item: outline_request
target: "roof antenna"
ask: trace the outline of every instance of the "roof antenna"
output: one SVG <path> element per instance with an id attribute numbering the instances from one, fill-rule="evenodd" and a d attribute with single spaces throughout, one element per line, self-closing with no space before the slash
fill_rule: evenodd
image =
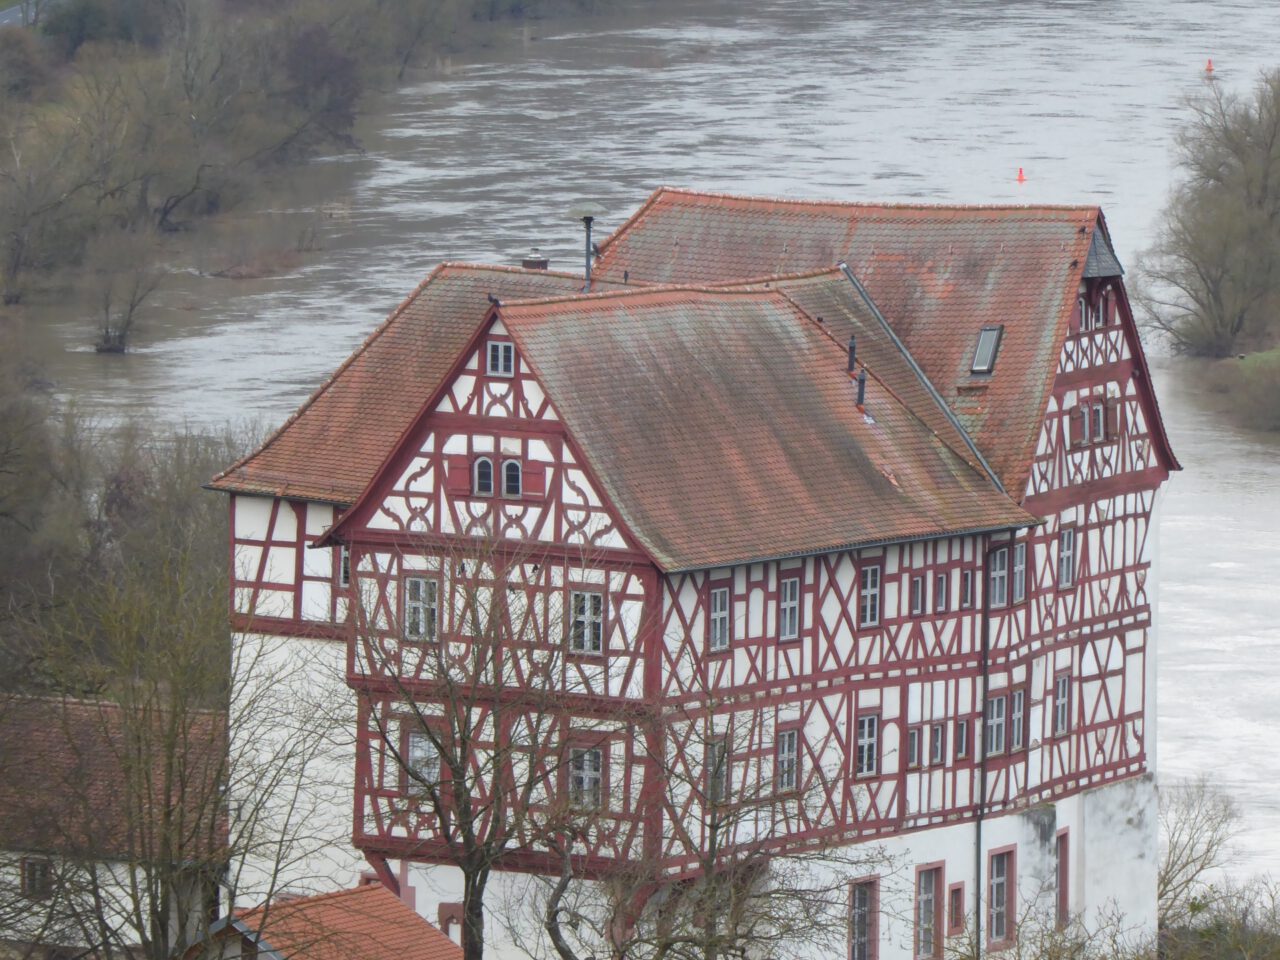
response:
<path id="1" fill-rule="evenodd" d="M 584 226 L 585 236 L 584 292 L 589 292 L 591 280 L 593 253 L 598 252 L 591 241 L 593 220 L 607 212 L 600 204 L 589 201 L 580 201 L 571 207 L 569 213 L 573 218 L 581 220 Z"/>

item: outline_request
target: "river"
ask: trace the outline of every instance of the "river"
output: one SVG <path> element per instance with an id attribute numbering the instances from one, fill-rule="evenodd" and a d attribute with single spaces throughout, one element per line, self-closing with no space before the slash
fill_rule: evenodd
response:
<path id="1" fill-rule="evenodd" d="M 165 286 L 127 357 L 97 357 L 86 320 L 71 312 L 43 318 L 50 375 L 62 391 L 109 415 L 146 409 L 199 425 L 243 419 L 278 424 L 442 258 L 512 263 L 539 245 L 556 267 L 579 270 L 580 227 L 566 212 L 577 198 L 602 203 L 601 233 L 614 229 L 659 183 L 761 194 L 876 200 L 984 202 L 1100 202 L 1126 265 L 1149 240 L 1172 178 L 1172 136 L 1186 97 L 1205 90 L 1205 60 L 1214 58 L 1214 82 L 1243 90 L 1280 50 L 1280 4 L 1191 0 L 905 0 L 695 0 L 645 5 L 607 18 L 506 28 L 468 59 L 445 62 L 377 103 L 358 131 L 368 152 L 317 162 L 280 185 L 273 204 L 240 224 L 249 235 L 266 223 L 284 237 L 315 221 L 316 196 L 323 197 L 322 247 L 291 274 L 266 280 L 226 281 L 185 272 Z M 1233 429 L 1213 411 L 1192 364 L 1159 361 L 1156 380 L 1176 451 L 1187 469 L 1172 479 L 1162 500 L 1159 534 L 1159 761 L 1162 780 L 1204 771 L 1238 797 L 1246 814 L 1237 870 L 1280 872 L 1280 700 L 1280 631 L 1276 588 L 1280 581 L 1280 440 Z"/>

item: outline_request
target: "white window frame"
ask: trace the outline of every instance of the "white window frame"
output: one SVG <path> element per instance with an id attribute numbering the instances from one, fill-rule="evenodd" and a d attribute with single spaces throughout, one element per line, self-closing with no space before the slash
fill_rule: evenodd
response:
<path id="1" fill-rule="evenodd" d="M 944 765 L 946 760 L 945 749 L 945 725 L 941 723 L 933 723 L 930 728 L 930 742 L 929 746 L 931 767 Z"/>
<path id="2" fill-rule="evenodd" d="M 494 495 L 494 469 L 493 460 L 485 455 L 476 459 L 472 466 L 472 495 L 490 497 Z M 488 465 L 488 480 L 487 489 L 482 487 L 480 473 L 482 465 Z"/>
<path id="3" fill-rule="evenodd" d="M 718 804 L 726 801 L 729 796 L 729 769 L 728 740 L 723 737 L 714 737 L 705 744 L 704 751 L 704 775 L 706 779 L 706 799 L 709 804 Z"/>
<path id="4" fill-rule="evenodd" d="M 1106 406 L 1105 401 L 1095 401 L 1086 406 L 1085 424 L 1085 442 L 1101 442 L 1106 440 Z"/>
<path id="5" fill-rule="evenodd" d="M 708 649 L 712 652 L 722 652 L 729 649 L 731 640 L 731 606 L 730 587 L 712 587 L 709 591 Z"/>
<path id="6" fill-rule="evenodd" d="M 922 870 L 917 873 L 916 892 L 916 920 L 914 956 L 922 960 L 931 960 L 937 956 L 938 942 L 937 915 L 939 876 L 940 870 L 936 867 Z"/>
<path id="7" fill-rule="evenodd" d="M 1009 571 L 1009 551 L 1007 547 L 1001 547 L 991 552 L 990 575 L 988 585 L 990 607 L 1004 607 L 1008 605 Z"/>
<path id="8" fill-rule="evenodd" d="M 338 564 L 338 586 L 341 588 L 348 588 L 351 584 L 351 558 L 350 547 L 344 544 L 339 547 Z"/>
<path id="9" fill-rule="evenodd" d="M 1008 900 L 1009 866 L 1011 858 L 1009 851 L 991 855 L 989 860 L 988 919 L 988 939 L 995 944 L 1008 939 Z"/>
<path id="10" fill-rule="evenodd" d="M 967 757 L 969 750 L 969 731 L 970 723 L 968 719 L 957 720 L 955 726 L 955 743 L 954 745 L 956 757 Z"/>
<path id="11" fill-rule="evenodd" d="M 933 610 L 939 613 L 947 611 L 948 608 L 950 576 L 946 573 L 937 573 L 934 579 L 934 587 Z"/>
<path id="12" fill-rule="evenodd" d="M 1071 729 L 1071 674 L 1061 674 L 1055 677 L 1054 688 L 1054 735 L 1059 737 L 1067 735 Z"/>
<path id="13" fill-rule="evenodd" d="M 879 771 L 879 714 L 866 714 L 856 718 L 856 732 L 855 777 L 869 777 L 877 775 Z"/>
<path id="14" fill-rule="evenodd" d="M 1024 688 L 1010 690 L 1009 711 L 1009 742 L 1010 752 L 1015 752 L 1025 748 L 1026 722 L 1026 696 Z"/>
<path id="15" fill-rule="evenodd" d="M 778 734 L 775 749 L 775 784 L 778 792 L 788 792 L 796 790 L 799 784 L 800 755 L 799 750 L 799 729 L 783 730 Z"/>
<path id="16" fill-rule="evenodd" d="M 571 748 L 569 770 L 570 804 L 576 808 L 583 809 L 600 809 L 603 803 L 604 789 L 604 761 L 603 750 L 598 747 Z"/>
<path id="17" fill-rule="evenodd" d="M 1059 531 L 1058 546 L 1058 587 L 1067 588 L 1074 586 L 1076 578 L 1076 529 L 1072 527 L 1065 527 Z"/>
<path id="18" fill-rule="evenodd" d="M 990 756 L 1004 754 L 1006 745 L 1006 736 L 1007 700 L 1005 695 L 1001 695 L 988 698 L 986 706 L 984 729 L 984 756 Z"/>
<path id="19" fill-rule="evenodd" d="M 487 347 L 487 356 L 486 371 L 488 375 L 506 378 L 512 378 L 515 374 L 515 363 L 514 342 L 505 340 L 489 340 Z"/>
<path id="20" fill-rule="evenodd" d="M 923 614 L 925 610 L 926 589 L 925 588 L 925 579 L 923 575 L 920 576 L 912 576 L 910 584 L 910 612 L 913 616 Z"/>
<path id="21" fill-rule="evenodd" d="M 1012 603 L 1016 605 L 1026 601 L 1026 568 L 1027 546 L 1025 542 L 1014 543 L 1012 558 Z"/>
<path id="22" fill-rule="evenodd" d="M 880 565 L 866 565 L 861 568 L 859 582 L 859 626 L 864 627 L 871 627 L 880 625 L 881 616 L 882 580 Z"/>
<path id="23" fill-rule="evenodd" d="M 778 632 L 780 641 L 791 641 L 800 639 L 800 577 L 788 577 L 779 581 L 778 620 Z"/>
<path id="24" fill-rule="evenodd" d="M 427 794 L 429 787 L 439 784 L 442 763 L 438 748 L 427 732 L 419 729 L 410 731 L 407 738 L 405 762 L 406 770 L 406 787 L 409 795 L 416 796 Z"/>
<path id="25" fill-rule="evenodd" d="M 922 740 L 923 736 L 922 729 L 918 726 L 910 726 L 907 730 L 907 742 L 906 763 L 907 769 L 915 769 L 921 766 Z"/>
<path id="26" fill-rule="evenodd" d="M 579 589 L 571 589 L 569 595 L 569 641 L 568 648 L 571 653 L 588 655 L 603 655 L 605 641 L 604 626 L 604 596 L 602 592 Z"/>
<path id="27" fill-rule="evenodd" d="M 405 639 L 434 641 L 438 635 L 439 605 L 439 583 L 435 578 L 423 576 L 406 576 L 403 581 L 404 596 L 402 617 L 403 631 Z M 416 597 L 414 587 L 418 588 Z"/>
<path id="28" fill-rule="evenodd" d="M 502 473 L 501 477 L 502 485 L 502 497 L 510 499 L 519 499 L 523 494 L 523 474 L 521 461 L 514 459 L 507 459 L 502 462 Z M 516 481 L 514 493 L 509 488 L 509 477 L 512 467 L 515 471 L 514 476 Z"/>
<path id="29" fill-rule="evenodd" d="M 876 880 L 863 880 L 852 883 L 850 911 L 850 935 L 849 960 L 875 960 L 874 917 L 876 902 Z"/>

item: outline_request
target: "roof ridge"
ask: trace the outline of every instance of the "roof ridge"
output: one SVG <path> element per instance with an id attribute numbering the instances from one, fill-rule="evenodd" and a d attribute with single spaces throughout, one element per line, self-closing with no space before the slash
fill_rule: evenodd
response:
<path id="1" fill-rule="evenodd" d="M 775 203 L 799 206 L 828 206 L 846 208 L 921 210 L 1008 211 L 1048 211 L 1074 212 L 1099 211 L 1102 205 L 1096 203 L 1068 204 L 991 203 L 976 204 L 911 202 L 881 202 L 804 198 L 757 194 L 739 194 L 668 186 L 660 186 L 631 220 L 635 220 L 662 194 L 676 194 L 681 196 L 713 200 L 726 200 Z"/>
<path id="2" fill-rule="evenodd" d="M 381 883 L 375 881 L 344 889 L 281 899 L 276 899 L 260 905 L 238 909 L 235 914 L 239 918 L 269 910 L 278 910 L 282 908 L 297 909 L 305 908 L 322 901 L 330 901 L 340 898 L 364 894 L 370 891 L 385 891 L 390 894 Z"/>
<path id="3" fill-rule="evenodd" d="M 104 698 L 90 698 L 67 695 L 46 695 L 16 692 L 4 695 L 7 702 L 20 701 L 44 703 L 50 705 L 70 706 L 78 708 L 107 707 L 124 712 L 127 708 L 119 702 Z M 215 708 L 184 706 L 182 709 L 184 713 L 193 713 L 220 716 L 226 712 Z"/>
<path id="4" fill-rule="evenodd" d="M 766 289 L 733 289 L 728 287 L 693 284 L 653 284 L 648 286 L 577 294 L 563 294 L 555 296 L 504 301 L 499 305 L 499 309 L 514 307 L 522 308 L 560 303 L 580 303 L 652 295 L 673 294 L 681 292 L 721 296 L 728 294 L 739 296 L 766 296 L 778 292 Z"/>

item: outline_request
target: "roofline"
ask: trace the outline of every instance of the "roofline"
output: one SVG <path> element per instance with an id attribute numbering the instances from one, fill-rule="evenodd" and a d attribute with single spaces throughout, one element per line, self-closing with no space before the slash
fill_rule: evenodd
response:
<path id="1" fill-rule="evenodd" d="M 894 537 L 840 544 L 813 549 L 727 560 L 721 563 L 699 565 L 687 567 L 666 567 L 659 564 L 659 569 L 668 574 L 686 573 L 704 570 L 712 570 L 727 567 L 821 555 L 852 550 L 860 550 L 896 544 L 909 544 L 962 536 L 972 536 L 984 534 L 1016 531 L 1042 525 L 1045 520 L 1026 514 L 1030 522 L 1018 525 L 1009 524 L 989 525 L 979 527 L 941 531 L 905 537 Z"/>
<path id="2" fill-rule="evenodd" d="M 285 431 L 331 387 L 344 372 L 421 294 L 433 282 L 447 271 L 483 271 L 524 275 L 553 276 L 574 280 L 582 280 L 579 275 L 562 271 L 537 270 L 507 265 L 476 264 L 457 261 L 443 261 L 435 266 L 429 273 L 325 380 L 304 400 L 302 404 L 255 449 L 237 460 L 212 478 L 203 488 L 227 493 L 239 492 L 230 474 L 264 452 L 282 436 Z M 300 497 L 300 499 L 337 504 L 342 501 Z M 289 496 L 282 492 L 275 496 Z"/>
<path id="3" fill-rule="evenodd" d="M 940 409 L 960 435 L 969 450 L 976 458 L 990 479 L 1001 493 L 1008 497 L 1008 493 L 1000 479 L 983 455 L 948 403 L 943 398 L 896 334 L 864 287 L 845 262 L 840 262 L 839 268 L 854 287 L 877 321 Z"/>
<path id="4" fill-rule="evenodd" d="M 778 292 L 770 289 L 739 289 L 744 284 L 736 283 L 731 285 L 673 284 L 654 284 L 597 292 L 574 294 L 563 294 L 547 297 L 502 301 L 501 309 L 521 308 L 566 303 L 582 303 L 651 295 L 687 293 L 721 296 L 728 294 L 746 297 L 772 297 Z"/>
<path id="5" fill-rule="evenodd" d="M 738 194 L 659 185 L 635 213 L 621 224 L 599 247 L 601 259 L 622 236 L 667 194 L 715 200 L 780 204 L 793 206 L 830 207 L 849 210 L 868 209 L 915 211 L 966 211 L 1081 212 L 1092 211 L 1101 213 L 1099 204 L 942 204 L 916 203 L 881 203 L 858 201 L 810 199 L 761 195 Z"/>

